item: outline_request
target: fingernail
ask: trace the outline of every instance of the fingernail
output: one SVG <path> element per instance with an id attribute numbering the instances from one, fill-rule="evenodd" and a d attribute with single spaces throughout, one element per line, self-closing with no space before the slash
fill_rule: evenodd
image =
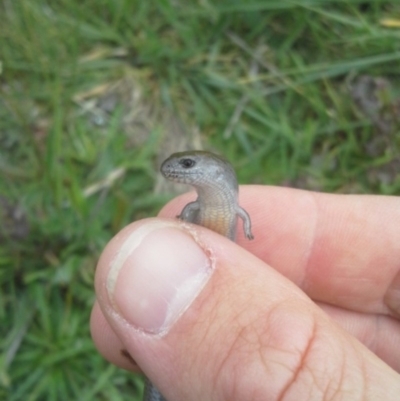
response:
<path id="1" fill-rule="evenodd" d="M 192 236 L 169 222 L 152 221 L 136 229 L 124 242 L 118 254 L 111 264 L 107 279 L 107 288 L 112 305 L 116 312 L 138 329 L 148 333 L 159 334 L 165 334 L 190 305 L 197 296 L 208 280 L 212 271 L 212 264 L 210 259 L 203 250 L 194 240 Z"/>

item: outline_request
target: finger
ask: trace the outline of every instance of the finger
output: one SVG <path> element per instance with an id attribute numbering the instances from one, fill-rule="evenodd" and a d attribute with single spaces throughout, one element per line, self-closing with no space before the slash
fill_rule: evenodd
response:
<path id="1" fill-rule="evenodd" d="M 400 373 L 400 322 L 389 316 L 358 313 L 333 306 L 325 304 L 318 304 L 319 307 L 333 319 L 343 328 L 349 333 L 355 337 L 373 352 L 381 359 L 395 370 Z"/>
<path id="2" fill-rule="evenodd" d="M 105 318 L 103 313 L 100 308 L 98 303 L 96 302 L 93 307 L 91 315 L 90 324 L 92 338 L 97 348 L 105 359 L 114 364 L 124 369 L 134 371 L 138 371 L 140 370 L 135 361 L 126 349 Z"/>
<path id="3" fill-rule="evenodd" d="M 349 311 L 325 304 L 319 304 L 317 305 L 349 333 L 356 338 L 381 359 L 396 371 L 400 373 L 400 322 L 388 316 L 374 315 Z M 91 327 L 92 337 L 97 347 L 105 358 L 112 363 L 124 369 L 138 372 L 139 368 L 135 361 L 118 338 L 105 318 L 97 302 L 96 302 L 93 308 L 91 319 Z"/>
<path id="4" fill-rule="evenodd" d="M 284 398 L 309 399 L 322 392 L 328 396 L 334 382 L 334 392 L 353 390 L 351 398 L 356 399 L 371 393 L 378 399 L 395 400 L 400 390 L 400 381 L 397 374 L 359 343 L 333 323 L 292 283 L 250 253 L 228 240 L 206 229 L 171 220 L 149 219 L 131 225 L 114 238 L 103 253 L 96 272 L 96 293 L 101 310 L 112 328 L 126 348 L 167 399 L 182 400 L 223 400 L 264 399 L 275 400 Z"/>
<path id="5" fill-rule="evenodd" d="M 400 322 L 392 318 L 387 316 L 366 314 L 354 312 L 325 304 L 318 304 L 323 310 L 343 328 L 349 333 L 361 342 L 392 368 L 400 373 Z M 91 327 L 92 337 L 96 346 L 106 359 L 116 365 L 127 370 L 138 371 L 139 367 L 125 348 L 114 332 L 105 318 L 98 304 L 99 303 L 95 303 L 91 317 Z"/>
<path id="6" fill-rule="evenodd" d="M 332 195 L 284 188 L 257 186 L 242 186 L 240 190 L 240 203 L 251 216 L 255 240 L 248 242 L 243 236 L 241 227 L 238 228 L 240 245 L 244 247 L 264 261 L 272 266 L 298 285 L 313 299 L 358 311 L 388 314 L 400 318 L 400 201 L 395 197 L 372 196 Z M 176 215 L 193 195 L 185 194 L 169 203 L 159 214 L 164 217 Z"/>

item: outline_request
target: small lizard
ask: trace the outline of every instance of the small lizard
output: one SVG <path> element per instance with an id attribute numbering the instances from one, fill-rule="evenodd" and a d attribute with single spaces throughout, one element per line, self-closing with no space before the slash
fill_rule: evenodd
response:
<path id="1" fill-rule="evenodd" d="M 187 204 L 178 217 L 185 221 L 203 226 L 229 238 L 234 241 L 236 237 L 236 228 L 238 217 L 243 220 L 243 227 L 246 238 L 250 240 L 254 238 L 251 231 L 251 221 L 247 212 L 238 205 L 238 185 L 235 173 L 231 164 L 213 153 L 202 151 L 188 151 L 173 154 L 161 164 L 161 173 L 166 179 L 180 183 L 189 184 L 195 188 L 198 196 L 196 200 Z M 147 379 L 145 389 L 144 401 L 167 401 Z"/>
<path id="2" fill-rule="evenodd" d="M 203 226 L 229 238 L 234 241 L 236 236 L 236 225 L 238 217 L 243 220 L 245 237 L 250 240 L 254 238 L 251 232 L 251 222 L 248 213 L 238 205 L 238 185 L 235 173 L 230 163 L 212 153 L 204 151 L 186 151 L 172 154 L 169 158 L 164 161 L 161 167 L 161 172 L 168 180 L 191 185 L 196 189 L 198 196 L 196 201 L 188 203 L 178 217 L 183 220 Z"/>

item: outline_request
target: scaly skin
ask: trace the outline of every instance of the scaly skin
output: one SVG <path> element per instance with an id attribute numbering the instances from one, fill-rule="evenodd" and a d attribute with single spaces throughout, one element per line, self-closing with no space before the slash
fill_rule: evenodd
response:
<path id="1" fill-rule="evenodd" d="M 197 191 L 198 197 L 195 201 L 186 205 L 179 217 L 183 220 L 203 226 L 229 238 L 234 241 L 236 236 L 236 225 L 238 216 L 243 220 L 245 236 L 249 239 L 253 239 L 250 218 L 246 211 L 238 205 L 238 185 L 235 173 L 231 165 L 226 161 L 210 152 L 200 151 L 188 151 L 174 154 L 164 161 L 161 167 L 161 172 L 165 178 L 173 181 L 192 185 Z"/>
<path id="2" fill-rule="evenodd" d="M 242 219 L 244 232 L 247 239 L 254 239 L 251 230 L 251 222 L 248 213 L 238 205 L 238 185 L 235 172 L 228 162 L 212 153 L 203 151 L 186 151 L 172 154 L 169 158 L 164 161 L 161 167 L 161 172 L 168 180 L 191 185 L 196 189 L 198 196 L 196 201 L 188 203 L 178 217 L 185 221 L 203 226 L 229 238 L 234 242 L 236 235 L 236 228 L 238 216 Z M 146 381 L 144 401 L 167 401 L 148 379 Z"/>

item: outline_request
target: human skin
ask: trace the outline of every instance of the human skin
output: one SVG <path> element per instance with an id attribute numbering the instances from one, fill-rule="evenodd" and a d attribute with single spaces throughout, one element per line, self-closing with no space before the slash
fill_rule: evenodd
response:
<path id="1" fill-rule="evenodd" d="M 131 224 L 112 239 L 105 249 L 97 266 L 95 283 L 97 300 L 92 311 L 91 328 L 94 342 L 105 358 L 119 366 L 133 371 L 138 369 L 127 356 L 131 356 L 170 401 L 197 400 L 241 401 L 246 400 L 308 400 L 399 400 L 400 387 L 400 200 L 394 197 L 323 194 L 285 188 L 254 186 L 241 186 L 240 191 L 240 204 L 251 216 L 255 240 L 249 242 L 238 229 L 237 244 L 209 230 L 173 219 L 187 203 L 197 196 L 193 193 L 182 195 L 165 206 L 157 219 L 146 219 Z M 192 298 L 186 310 L 163 326 L 162 335 L 154 335 L 163 319 L 160 300 L 149 298 L 150 309 L 145 314 L 138 310 L 138 294 L 146 294 L 148 282 L 135 273 L 149 264 L 173 270 L 164 281 L 182 280 L 178 269 L 198 272 L 207 264 L 208 277 Z M 128 238 L 139 233 L 141 242 L 116 276 L 110 273 Z M 158 286 L 156 294 L 171 294 Z M 148 293 L 155 291 L 154 283 L 149 283 Z"/>

